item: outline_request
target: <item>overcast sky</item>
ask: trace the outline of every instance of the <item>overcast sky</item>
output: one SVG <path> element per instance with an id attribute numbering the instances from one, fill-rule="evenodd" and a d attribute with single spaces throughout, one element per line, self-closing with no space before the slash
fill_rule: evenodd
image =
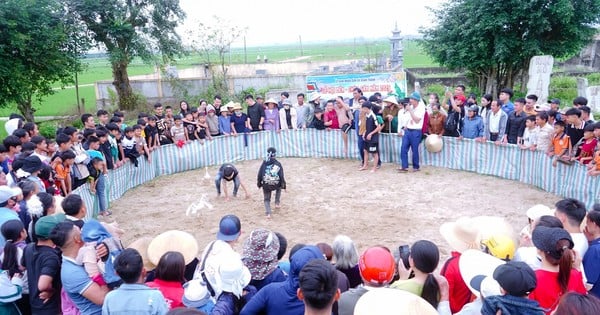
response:
<path id="1" fill-rule="evenodd" d="M 368 1 L 346 0 L 341 1 L 323 0 L 218 0 L 214 1 L 180 0 L 180 5 L 188 16 L 183 28 L 187 29 L 194 25 L 194 21 L 210 19 L 213 14 L 231 21 L 236 25 L 248 28 L 246 35 L 247 46 L 251 46 L 297 42 L 300 35 L 304 42 L 349 39 L 356 37 L 374 38 L 391 36 L 391 32 L 396 21 L 403 35 L 417 35 L 420 27 L 432 25 L 432 16 L 427 7 L 437 7 L 446 0 L 374 0 Z M 244 41 L 240 40 L 237 46 Z"/>

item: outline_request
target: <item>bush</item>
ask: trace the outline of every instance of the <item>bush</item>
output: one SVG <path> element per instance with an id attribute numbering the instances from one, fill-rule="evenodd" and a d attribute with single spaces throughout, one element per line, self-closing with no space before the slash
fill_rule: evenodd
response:
<path id="1" fill-rule="evenodd" d="M 433 93 L 437 93 L 440 98 L 440 102 L 444 96 L 446 89 L 446 87 L 440 84 L 431 84 L 426 87 L 426 94 Z M 422 95 L 422 97 L 425 97 L 425 95 Z"/>
<path id="2" fill-rule="evenodd" d="M 552 76 L 551 79 L 549 89 L 549 99 L 556 98 L 561 99 L 561 104 L 571 104 L 572 100 L 577 96 L 577 80 L 575 77 L 565 76 Z"/>
<path id="3" fill-rule="evenodd" d="M 57 127 L 56 123 L 52 122 L 40 122 L 42 123 L 38 123 L 39 132 L 41 136 L 45 137 L 47 139 L 54 139 L 56 136 Z"/>

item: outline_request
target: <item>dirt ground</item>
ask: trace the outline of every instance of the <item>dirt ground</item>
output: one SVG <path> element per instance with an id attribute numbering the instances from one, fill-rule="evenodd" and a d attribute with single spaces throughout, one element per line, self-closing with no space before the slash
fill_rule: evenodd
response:
<path id="1" fill-rule="evenodd" d="M 252 198 L 245 199 L 241 187 L 238 197 L 228 202 L 216 196 L 214 180 L 218 167 L 207 168 L 211 179 L 205 179 L 205 170 L 201 169 L 159 178 L 129 191 L 120 199 L 110 204 L 113 214 L 107 221 L 116 221 L 126 232 L 122 240 L 125 245 L 142 236 L 154 236 L 169 229 L 180 229 L 191 233 L 198 239 L 200 250 L 215 237 L 220 219 L 223 215 L 233 213 L 240 217 L 242 224 L 242 235 L 237 246 L 240 252 L 243 241 L 252 229 L 263 227 L 282 233 L 288 240 L 289 248 L 298 243 L 314 244 L 318 242 L 331 243 L 337 234 L 346 234 L 355 241 L 360 251 L 372 245 L 383 245 L 393 248 L 422 239 L 428 239 L 438 244 L 443 257 L 449 254 L 449 247 L 439 233 L 439 226 L 446 221 L 453 221 L 461 216 L 489 215 L 504 216 L 518 232 L 527 222 L 525 212 L 530 206 L 539 203 L 551 206 L 560 198 L 529 185 L 493 177 L 426 166 L 418 173 L 397 174 L 395 165 L 385 164 L 378 172 L 358 171 L 358 161 L 351 160 L 282 158 L 288 189 L 282 193 L 282 208 L 275 209 L 271 220 L 265 218 L 262 190 L 256 187 L 256 177 L 261 161 L 249 161 L 237 163 L 241 178 Z M 186 211 L 190 205 L 201 200 L 204 196 L 213 207 L 205 207 L 198 212 L 198 216 L 186 216 Z M 230 193 L 233 187 L 231 182 L 228 186 Z"/>

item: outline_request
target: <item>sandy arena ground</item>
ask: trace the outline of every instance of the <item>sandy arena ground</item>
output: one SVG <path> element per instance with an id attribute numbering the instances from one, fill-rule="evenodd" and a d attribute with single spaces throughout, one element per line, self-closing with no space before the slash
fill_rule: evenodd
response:
<path id="1" fill-rule="evenodd" d="M 261 161 L 248 161 L 236 164 L 243 182 L 252 197 L 246 201 L 241 187 L 238 197 L 228 202 L 216 196 L 214 180 L 218 167 L 208 168 L 211 179 L 203 179 L 206 170 L 202 169 L 159 178 L 129 191 L 120 199 L 110 204 L 113 214 L 107 221 L 116 221 L 127 232 L 123 239 L 124 246 L 141 236 L 154 236 L 169 229 L 180 229 L 191 233 L 198 239 L 200 250 L 215 237 L 220 219 L 223 215 L 231 213 L 238 215 L 242 222 L 242 235 L 237 247 L 240 252 L 243 240 L 255 228 L 262 227 L 280 232 L 287 237 L 289 248 L 298 243 L 332 242 L 336 234 L 346 234 L 354 240 L 361 251 L 371 245 L 384 245 L 392 248 L 421 239 L 428 239 L 439 245 L 443 257 L 448 255 L 450 249 L 439 233 L 439 226 L 446 221 L 453 221 L 461 216 L 488 215 L 504 216 L 519 231 L 527 222 L 525 212 L 530 206 L 539 203 L 551 206 L 560 198 L 531 186 L 494 177 L 424 166 L 419 173 L 397 174 L 395 165 L 385 164 L 378 172 L 358 171 L 358 161 L 351 160 L 282 158 L 288 189 L 282 193 L 282 208 L 275 209 L 271 220 L 266 219 L 264 212 L 263 195 L 256 185 L 256 177 Z M 200 200 L 204 194 L 213 207 L 200 210 L 198 217 L 186 215 L 186 210 L 191 204 Z M 228 186 L 230 193 L 234 186 L 229 182 Z"/>

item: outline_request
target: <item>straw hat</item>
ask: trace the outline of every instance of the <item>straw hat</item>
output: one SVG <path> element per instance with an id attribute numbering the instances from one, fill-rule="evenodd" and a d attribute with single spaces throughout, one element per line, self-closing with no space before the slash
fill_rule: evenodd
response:
<path id="1" fill-rule="evenodd" d="M 390 103 L 395 105 L 399 105 L 398 104 L 396 97 L 392 95 L 391 95 L 387 97 L 382 101 L 385 102 Z"/>
<path id="2" fill-rule="evenodd" d="M 264 104 L 268 104 L 271 103 L 277 105 L 278 105 L 278 103 L 274 98 L 271 98 L 267 99 L 264 103 Z"/>
<path id="3" fill-rule="evenodd" d="M 152 270 L 156 268 L 156 265 L 155 265 L 149 260 L 148 255 L 148 248 L 153 238 L 149 237 L 143 237 L 136 240 L 130 244 L 127 248 L 131 248 L 137 250 L 140 254 L 143 260 L 144 267 L 148 270 Z"/>
<path id="4" fill-rule="evenodd" d="M 480 292 L 472 286 L 471 281 L 477 276 L 483 276 L 492 278 L 495 269 L 506 262 L 493 256 L 482 252 L 478 250 L 468 250 L 463 252 L 459 259 L 459 268 L 461 276 L 468 287 L 474 295 L 478 296 Z"/>
<path id="5" fill-rule="evenodd" d="M 477 249 L 480 247 L 479 242 L 479 232 L 475 224 L 474 225 L 471 218 L 463 217 L 454 222 L 448 222 L 441 225 L 440 229 L 440 233 L 452 248 L 457 251 L 462 253 L 468 249 Z"/>
<path id="6" fill-rule="evenodd" d="M 437 315 L 438 313 L 435 308 L 422 298 L 412 293 L 402 290 L 387 288 L 377 288 L 366 292 L 357 302 L 354 311 L 354 315 L 378 315 L 383 314 L 406 315 Z"/>
<path id="7" fill-rule="evenodd" d="M 240 103 L 236 102 L 235 103 L 234 101 L 232 110 L 242 110 L 242 107 Z"/>
<path id="8" fill-rule="evenodd" d="M 147 250 L 149 259 L 153 264 L 157 265 L 162 255 L 169 251 L 179 252 L 184 256 L 185 264 L 189 264 L 197 256 L 199 249 L 196 239 L 190 234 L 186 232 L 177 230 L 170 230 L 155 237 L 150 243 Z"/>
<path id="9" fill-rule="evenodd" d="M 489 216 L 478 216 L 472 218 L 472 222 L 475 227 L 479 230 L 480 238 L 481 240 L 485 240 L 491 237 L 498 235 L 504 235 L 513 239 L 516 239 L 516 233 L 513 227 L 507 222 L 505 218 L 501 217 Z"/>
<path id="10" fill-rule="evenodd" d="M 435 134 L 431 134 L 426 137 L 425 142 L 425 146 L 427 151 L 431 153 L 437 153 L 441 151 L 443 147 L 443 143 L 442 139 L 439 135 Z"/>
<path id="11" fill-rule="evenodd" d="M 321 97 L 320 93 L 316 92 L 314 92 L 310 94 L 309 99 L 310 102 L 314 101 L 320 97 Z"/>

